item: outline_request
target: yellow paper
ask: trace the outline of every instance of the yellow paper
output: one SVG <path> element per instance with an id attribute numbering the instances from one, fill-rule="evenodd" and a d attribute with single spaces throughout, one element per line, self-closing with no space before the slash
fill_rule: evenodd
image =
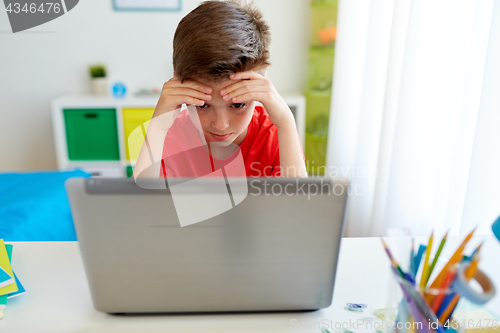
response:
<path id="1" fill-rule="evenodd" d="M 500 318 L 487 310 L 483 308 L 473 309 L 470 310 L 457 308 L 453 315 L 458 323 L 464 323 L 468 326 L 465 331 L 467 333 L 500 333 Z"/>
<path id="2" fill-rule="evenodd" d="M 14 276 L 5 246 L 3 239 L 0 239 L 0 267 L 2 267 L 9 275 Z M 18 287 L 16 283 L 15 283 L 8 286 L 1 288 L 0 289 L 0 296 L 3 295 L 18 291 Z"/>

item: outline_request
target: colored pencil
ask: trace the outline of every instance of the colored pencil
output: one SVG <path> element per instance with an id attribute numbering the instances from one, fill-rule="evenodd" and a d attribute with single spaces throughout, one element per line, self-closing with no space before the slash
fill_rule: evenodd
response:
<path id="1" fill-rule="evenodd" d="M 443 285 L 437 290 L 441 291 L 439 293 L 432 304 L 432 308 L 433 312 L 437 314 L 438 310 L 441 305 L 443 300 L 446 295 L 445 292 L 449 287 L 455 276 L 456 272 L 455 268 L 453 267 L 448 271 L 443 283 Z"/>
<path id="2" fill-rule="evenodd" d="M 436 313 L 437 317 L 439 318 L 444 311 L 445 311 L 447 307 L 450 303 L 456 294 L 457 293 L 451 293 L 447 295 L 446 295 L 443 300 L 440 306 L 438 311 Z"/>
<path id="3" fill-rule="evenodd" d="M 444 235 L 444 236 L 435 255 L 429 270 L 428 276 L 430 277 L 433 271 L 438 259 L 445 244 L 447 240 L 447 238 L 449 231 Z"/>
<path id="4" fill-rule="evenodd" d="M 414 243 L 414 239 L 412 236 L 411 245 L 410 258 L 409 272 L 411 273 L 412 277 L 415 277 L 414 270 L 415 261 Z"/>
<path id="5" fill-rule="evenodd" d="M 444 324 L 451 313 L 452 309 L 454 309 L 454 308 L 458 302 L 460 297 L 458 294 L 456 294 L 451 301 L 447 306 L 443 313 L 441 314 L 439 318 L 439 322 L 442 324 Z"/>
<path id="6" fill-rule="evenodd" d="M 424 289 L 426 285 L 429 277 L 428 275 L 429 269 L 429 262 L 433 241 L 433 231 L 430 236 L 426 252 L 426 255 L 424 260 L 422 273 L 420 281 L 420 286 Z"/>
<path id="7" fill-rule="evenodd" d="M 407 278 L 406 274 L 404 273 L 400 267 L 397 262 L 392 255 L 392 254 L 384 240 L 381 238 L 384 248 L 388 256 L 391 261 L 392 265 L 398 272 L 401 277 L 406 280 Z"/>
<path id="8" fill-rule="evenodd" d="M 467 280 L 468 281 L 474 277 L 477 272 L 478 268 L 478 263 L 480 258 L 478 257 L 477 263 L 474 265 L 476 266 L 468 267 L 472 270 L 468 273 L 466 272 L 466 276 L 467 278 L 467 273 L 469 277 Z M 458 295 L 459 297 L 457 300 L 457 301 L 451 311 L 448 317 L 448 318 L 452 318 L 451 317 L 457 305 L 458 301 L 460 297 L 460 295 Z"/>
<path id="9" fill-rule="evenodd" d="M 458 302 L 460 298 L 460 294 L 456 294 L 446 308 L 439 318 L 440 323 L 444 324 L 446 320 L 450 317 Z M 478 255 L 475 255 L 472 259 L 470 265 L 466 268 L 465 273 L 465 277 L 466 281 L 470 281 L 477 271 L 477 268 L 479 259 Z"/>
<path id="10" fill-rule="evenodd" d="M 437 317 L 439 318 L 441 315 L 446 309 L 448 304 L 450 304 L 450 303 L 456 294 L 457 293 L 452 293 L 448 294 L 444 297 L 438 310 L 436 313 Z M 460 261 L 458 262 L 470 261 L 470 258 L 465 256 L 462 253 Z"/>
<path id="11" fill-rule="evenodd" d="M 449 269 L 457 264 L 461 258 L 461 257 L 466 245 L 472 237 L 476 229 L 476 228 L 470 232 L 458 248 L 433 282 L 430 287 L 433 288 L 438 288 L 443 282 L 444 277 Z M 432 304 L 434 300 L 434 295 L 428 295 L 427 300 L 429 304 Z"/>
<path id="12" fill-rule="evenodd" d="M 485 242 L 483 242 L 479 244 L 477 248 L 473 251 L 470 257 L 472 259 L 479 251 L 484 243 Z"/>
<path id="13" fill-rule="evenodd" d="M 422 257 L 427 247 L 424 245 L 420 245 L 416 256 L 415 257 L 415 261 L 413 275 L 416 276 L 419 268 Z"/>

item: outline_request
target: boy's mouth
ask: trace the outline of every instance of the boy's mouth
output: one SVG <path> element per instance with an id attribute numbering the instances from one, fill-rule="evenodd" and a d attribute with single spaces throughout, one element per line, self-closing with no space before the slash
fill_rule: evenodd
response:
<path id="1" fill-rule="evenodd" d="M 228 139 L 232 133 L 221 135 L 216 134 L 211 132 L 209 132 L 212 137 L 213 138 L 217 141 L 224 141 Z"/>

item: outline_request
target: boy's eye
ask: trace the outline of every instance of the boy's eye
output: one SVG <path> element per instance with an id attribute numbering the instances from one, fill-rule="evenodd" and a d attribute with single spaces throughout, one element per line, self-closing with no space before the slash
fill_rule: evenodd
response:
<path id="1" fill-rule="evenodd" d="M 233 103 L 231 106 L 232 108 L 237 109 L 242 109 L 247 105 L 244 103 Z"/>
<path id="2" fill-rule="evenodd" d="M 204 109 L 209 107 L 206 103 L 202 106 L 197 106 L 198 109 Z"/>

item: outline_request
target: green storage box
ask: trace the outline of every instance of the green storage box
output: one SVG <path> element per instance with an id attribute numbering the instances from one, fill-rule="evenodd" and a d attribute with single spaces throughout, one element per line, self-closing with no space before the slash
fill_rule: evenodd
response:
<path id="1" fill-rule="evenodd" d="M 311 45 L 321 47 L 330 47 L 335 46 L 337 21 L 338 1 L 336 0 L 314 0 L 311 5 L 311 16 L 312 28 Z"/>
<path id="2" fill-rule="evenodd" d="M 119 150 L 117 122 L 115 109 L 63 109 L 64 116 L 69 160 L 120 160 Z"/>
<path id="3" fill-rule="evenodd" d="M 133 171 L 133 167 L 131 166 L 127 166 L 126 169 L 126 174 L 128 178 L 132 177 Z"/>
<path id="4" fill-rule="evenodd" d="M 309 50 L 308 75 L 307 90 L 311 90 L 322 91 L 330 93 L 332 88 L 333 75 L 334 69 L 334 62 L 335 48 L 314 48 L 314 47 Z"/>

